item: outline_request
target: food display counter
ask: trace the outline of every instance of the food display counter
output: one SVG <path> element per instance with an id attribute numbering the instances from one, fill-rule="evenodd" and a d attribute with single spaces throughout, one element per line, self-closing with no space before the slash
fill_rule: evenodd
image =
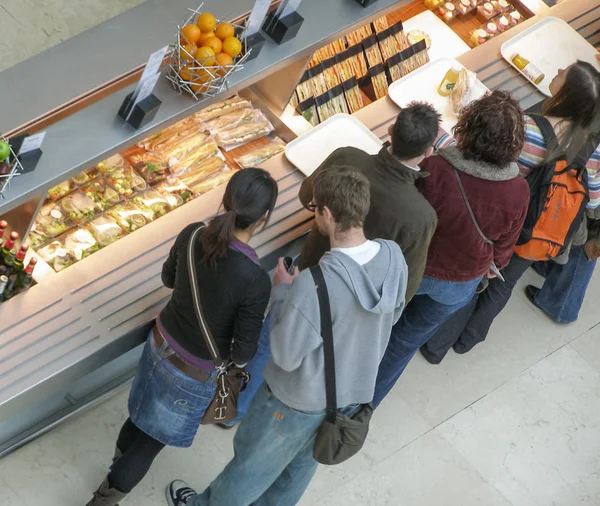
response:
<path id="1" fill-rule="evenodd" d="M 81 222 L 54 234 L 66 251 L 65 234 L 80 229 L 90 233 L 93 254 L 83 254 L 80 247 L 68 265 L 41 260 L 35 271 L 36 286 L 0 305 L 0 456 L 116 387 L 132 375 L 137 351 L 149 324 L 169 298 L 170 291 L 162 286 L 159 270 L 178 232 L 191 222 L 207 219 L 217 213 L 225 186 L 195 188 L 193 180 L 169 197 L 156 185 L 146 163 L 136 164 L 136 155 L 144 154 L 145 145 L 154 135 L 192 117 L 234 95 L 247 102 L 274 127 L 267 137 L 228 152 L 222 145 L 218 154 L 232 171 L 238 167 L 235 159 L 273 141 L 288 143 L 312 127 L 289 101 L 319 49 L 386 15 L 390 24 L 424 12 L 420 2 L 377 0 L 365 9 L 350 0 L 304 0 L 298 9 L 305 22 L 296 37 L 280 46 L 268 41 L 258 56 L 231 76 L 227 92 L 198 102 L 189 96 L 177 94 L 166 79 L 161 79 L 154 92 L 163 102 L 154 120 L 136 132 L 115 116 L 123 100 L 133 88 L 149 52 L 173 41 L 177 26 L 186 16 L 186 7 L 198 7 L 190 1 L 149 0 L 138 7 L 0 74 L 0 96 L 10 96 L 9 113 L 0 117 L 0 131 L 9 136 L 22 132 L 47 131 L 40 163 L 34 172 L 15 177 L 0 203 L 0 219 L 7 219 L 22 235 L 30 234 L 54 208 Z M 544 97 L 498 55 L 501 43 L 542 17 L 552 15 L 564 19 L 593 43 L 600 43 L 600 7 L 595 0 L 567 0 L 550 9 L 540 0 L 519 0 L 530 19 L 457 58 L 490 89 L 501 88 L 513 92 L 527 109 L 541 101 Z M 282 152 L 259 164 L 278 180 L 280 196 L 270 224 L 251 240 L 261 258 L 266 258 L 306 234 L 312 226 L 312 216 L 302 208 L 296 196 L 304 176 L 288 162 Z M 374 101 L 365 95 L 362 108 L 357 108 L 353 115 L 383 140 L 399 109 L 387 96 Z M 96 219 L 120 222 L 114 208 L 131 204 L 154 215 L 138 230 L 115 230 L 119 237 L 98 236 L 92 226 Z M 242 19 L 254 3 L 249 0 L 221 1 L 206 1 L 203 9 L 222 19 Z M 95 172 L 108 159 L 108 165 L 131 165 L 135 176 L 124 190 L 119 179 Z M 53 65 L 56 71 L 48 76 L 47 89 L 56 89 L 56 93 L 34 94 L 32 78 L 41 66 Z M 127 194 L 135 181 L 158 194 L 159 209 L 143 199 L 143 191 Z M 84 196 L 92 200 L 93 214 L 83 218 L 73 211 Z M 84 55 L 106 43 L 103 59 L 91 55 L 92 69 L 88 75 Z M 56 239 L 45 236 L 35 246 L 39 253 Z M 97 185 L 90 191 L 88 177 Z"/>

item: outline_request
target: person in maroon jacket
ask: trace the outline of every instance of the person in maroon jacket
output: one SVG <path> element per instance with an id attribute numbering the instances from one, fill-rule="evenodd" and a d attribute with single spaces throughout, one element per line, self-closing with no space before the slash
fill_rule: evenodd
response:
<path id="1" fill-rule="evenodd" d="M 510 260 L 525 219 L 529 202 L 529 190 L 527 182 L 520 176 L 516 162 L 524 143 L 523 111 L 517 102 L 506 92 L 494 91 L 465 108 L 454 130 L 457 145 L 439 150 L 437 155 L 425 159 L 419 166 L 431 175 L 419 181 L 419 189 L 434 209 L 438 217 L 438 225 L 430 245 L 424 277 L 416 294 L 393 329 L 389 344 L 379 369 L 373 406 L 377 407 L 392 388 L 417 350 L 431 337 L 442 323 L 471 300 L 482 278 L 494 276 L 494 272 L 505 267 Z"/>

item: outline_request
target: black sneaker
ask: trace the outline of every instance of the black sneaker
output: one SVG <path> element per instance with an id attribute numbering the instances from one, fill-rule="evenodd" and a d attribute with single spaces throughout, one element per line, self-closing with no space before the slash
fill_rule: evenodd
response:
<path id="1" fill-rule="evenodd" d="M 166 488 L 166 495 L 169 506 L 184 506 L 188 504 L 191 497 L 196 496 L 196 491 L 187 485 L 188 484 L 181 480 L 175 480 Z"/>

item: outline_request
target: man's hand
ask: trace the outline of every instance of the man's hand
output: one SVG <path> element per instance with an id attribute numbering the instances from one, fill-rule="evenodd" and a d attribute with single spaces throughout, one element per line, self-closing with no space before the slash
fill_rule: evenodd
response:
<path id="1" fill-rule="evenodd" d="M 487 278 L 489 279 L 493 279 L 497 277 L 497 275 L 491 270 L 489 270 L 486 275 Z"/>
<path id="2" fill-rule="evenodd" d="M 284 259 L 283 257 L 280 257 L 274 274 L 273 281 L 273 286 L 277 286 L 280 284 L 292 284 L 294 280 L 300 273 L 298 267 L 294 267 L 294 273 L 293 275 L 288 272 L 285 266 Z"/>

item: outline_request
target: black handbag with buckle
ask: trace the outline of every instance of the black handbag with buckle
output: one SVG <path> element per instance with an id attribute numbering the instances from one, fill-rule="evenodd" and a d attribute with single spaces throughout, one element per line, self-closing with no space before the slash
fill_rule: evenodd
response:
<path id="1" fill-rule="evenodd" d="M 237 404 L 240 392 L 244 390 L 250 379 L 249 373 L 231 363 L 228 365 L 220 356 L 218 348 L 204 315 L 202 309 L 196 275 L 195 256 L 195 246 L 199 233 L 205 225 L 201 225 L 191 235 L 188 247 L 187 259 L 192 296 L 195 310 L 201 332 L 213 363 L 218 371 L 215 381 L 217 388 L 215 395 L 208 407 L 201 421 L 203 425 L 224 423 L 234 420 L 237 415 Z"/>

